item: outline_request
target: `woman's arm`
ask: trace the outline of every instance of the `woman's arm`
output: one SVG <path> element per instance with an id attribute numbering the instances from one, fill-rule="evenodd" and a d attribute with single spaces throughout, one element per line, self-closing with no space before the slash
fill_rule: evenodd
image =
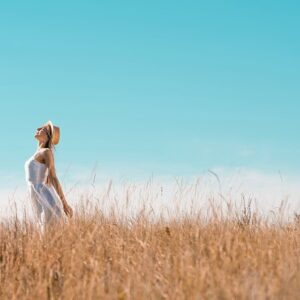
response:
<path id="1" fill-rule="evenodd" d="M 48 183 L 52 184 L 56 191 L 59 196 L 63 206 L 64 212 L 65 212 L 67 216 L 72 217 L 73 213 L 72 209 L 68 204 L 66 200 L 60 183 L 57 177 L 55 167 L 53 154 L 51 150 L 50 149 L 45 151 L 45 161 L 49 171 L 48 176 Z"/>

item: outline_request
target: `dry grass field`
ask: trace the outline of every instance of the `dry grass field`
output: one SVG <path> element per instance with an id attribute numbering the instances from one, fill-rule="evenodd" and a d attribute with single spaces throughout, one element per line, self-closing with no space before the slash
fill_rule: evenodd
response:
<path id="1" fill-rule="evenodd" d="M 229 218 L 222 217 L 216 213 L 210 219 L 204 219 L 196 213 L 175 218 L 150 220 L 143 211 L 133 217 L 126 220 L 118 217 L 117 213 L 105 214 L 95 207 L 87 211 L 78 209 L 75 216 L 69 224 L 54 226 L 41 235 L 32 222 L 15 218 L 2 222 L 0 229 L 0 299 L 228 299 L 300 299 L 300 229 L 296 222 L 282 223 L 269 223 L 245 208 Z"/>

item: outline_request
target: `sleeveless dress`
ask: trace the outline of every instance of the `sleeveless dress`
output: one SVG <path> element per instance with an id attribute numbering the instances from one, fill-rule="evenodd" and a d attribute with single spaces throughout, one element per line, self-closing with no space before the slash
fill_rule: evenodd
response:
<path id="1" fill-rule="evenodd" d="M 37 219 L 38 224 L 43 231 L 47 225 L 54 221 L 59 221 L 64 220 L 63 213 L 63 209 L 62 204 L 60 198 L 55 189 L 52 185 L 46 184 L 46 179 L 48 175 L 48 167 L 44 164 L 37 161 L 34 157 L 36 155 L 32 155 L 25 163 L 25 169 L 26 179 L 28 186 L 29 193 L 33 208 L 34 214 Z"/>

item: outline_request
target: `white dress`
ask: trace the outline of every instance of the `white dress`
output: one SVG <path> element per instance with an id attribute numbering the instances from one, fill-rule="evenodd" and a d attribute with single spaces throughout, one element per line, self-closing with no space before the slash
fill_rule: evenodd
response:
<path id="1" fill-rule="evenodd" d="M 62 204 L 60 198 L 55 189 L 52 185 L 46 184 L 46 179 L 48 175 L 48 167 L 44 164 L 37 161 L 34 157 L 36 155 L 32 155 L 25 163 L 25 168 L 26 180 L 28 185 L 29 193 L 32 203 L 35 216 L 42 230 L 50 223 L 54 221 L 59 221 L 64 219 Z"/>

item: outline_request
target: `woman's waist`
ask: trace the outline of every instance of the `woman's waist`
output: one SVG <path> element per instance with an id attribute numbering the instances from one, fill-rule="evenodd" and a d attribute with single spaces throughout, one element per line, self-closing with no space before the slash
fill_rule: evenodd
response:
<path id="1" fill-rule="evenodd" d="M 37 176 L 37 174 L 33 174 L 27 173 L 25 177 L 27 182 L 33 184 L 42 184 L 46 182 L 46 176 Z"/>
<path id="2" fill-rule="evenodd" d="M 32 186 L 36 188 L 38 188 L 45 185 L 47 183 L 44 181 L 35 181 L 27 180 L 27 184 L 30 186 Z"/>
<path id="3" fill-rule="evenodd" d="M 26 181 L 29 182 L 34 183 L 32 184 L 37 184 L 44 183 L 46 179 L 46 174 L 39 174 L 32 172 L 26 172 Z"/>

